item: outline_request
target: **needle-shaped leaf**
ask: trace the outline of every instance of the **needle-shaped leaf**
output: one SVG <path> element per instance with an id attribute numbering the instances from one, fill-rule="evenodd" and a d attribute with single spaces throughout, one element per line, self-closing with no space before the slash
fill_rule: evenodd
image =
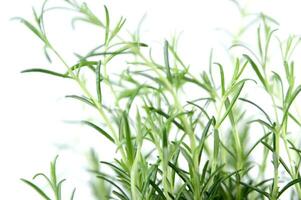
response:
<path id="1" fill-rule="evenodd" d="M 80 122 L 82 122 L 82 123 L 91 127 L 98 131 L 100 133 L 108 139 L 113 143 L 115 143 L 113 137 L 112 137 L 104 130 L 98 126 L 91 122 L 84 120 Z"/>
<path id="2" fill-rule="evenodd" d="M 104 161 L 101 161 L 101 163 L 109 166 L 118 174 L 122 177 L 128 180 L 129 180 L 130 176 L 129 178 L 129 174 L 121 168 L 117 166 L 112 163 Z"/>
<path id="3" fill-rule="evenodd" d="M 224 166 L 225 165 L 220 165 L 222 166 L 218 166 L 213 172 L 212 171 L 209 177 L 204 184 L 204 185 L 201 190 L 201 193 L 206 192 L 207 194 L 207 191 L 206 191 L 210 185 L 211 182 L 212 184 L 211 180 L 213 180 L 216 176 L 216 179 L 222 170 Z"/>
<path id="4" fill-rule="evenodd" d="M 279 83 L 281 88 L 280 87 L 281 91 L 280 92 L 282 100 L 284 100 L 284 91 L 283 82 L 280 75 L 276 72 L 272 71 L 273 74 L 272 79 Z"/>
<path id="5" fill-rule="evenodd" d="M 254 123 L 255 122 L 260 124 L 267 128 L 274 133 L 275 133 L 275 128 L 273 123 L 272 125 L 268 123 L 263 120 L 259 119 L 255 119 L 257 120 L 252 120 L 248 122 L 250 123 Z"/>
<path id="6" fill-rule="evenodd" d="M 301 91 L 301 85 L 299 85 L 292 94 L 288 100 L 288 102 L 286 102 L 286 105 L 284 111 L 284 115 L 282 123 L 282 126 L 285 120 L 289 114 L 289 111 L 290 107 L 295 99 Z"/>
<path id="7" fill-rule="evenodd" d="M 198 156 L 198 161 L 200 165 L 200 162 L 203 151 L 204 145 L 205 145 L 205 141 L 207 137 L 207 136 L 209 133 L 210 128 L 213 123 L 215 119 L 213 118 L 211 118 L 208 122 L 204 129 L 203 130 L 201 138 L 198 146 L 196 150 L 196 152 Z"/>
<path id="8" fill-rule="evenodd" d="M 169 44 L 167 40 L 165 40 L 164 45 L 164 61 L 167 72 L 167 79 L 171 82 L 172 82 L 172 78 L 170 66 L 169 59 Z"/>
<path id="9" fill-rule="evenodd" d="M 101 84 L 102 79 L 103 81 L 100 70 L 101 66 L 101 61 L 99 61 L 99 63 L 97 65 L 95 73 L 96 73 L 96 88 L 98 100 L 101 105 L 102 103 L 102 99 Z"/>
<path id="10" fill-rule="evenodd" d="M 50 177 L 51 181 L 54 186 L 57 186 L 57 178 L 56 169 L 56 165 L 58 157 L 58 154 L 53 161 L 53 162 L 50 163 Z"/>
<path id="11" fill-rule="evenodd" d="M 260 25 L 257 29 L 257 40 L 259 52 L 261 57 L 263 57 L 262 43 L 261 38 L 261 32 Z"/>
<path id="12" fill-rule="evenodd" d="M 66 75 L 73 73 L 75 70 L 79 70 L 84 67 L 88 67 L 90 69 L 94 72 L 95 70 L 94 65 L 100 64 L 98 63 L 100 62 L 92 61 L 88 61 L 83 58 L 81 58 L 80 62 L 70 67 L 68 70 L 65 74 Z"/>
<path id="13" fill-rule="evenodd" d="M 275 159 L 275 163 L 272 164 L 277 165 L 278 165 L 277 158 L 278 156 L 279 160 L 280 164 L 281 164 L 289 175 L 292 176 L 292 174 L 289 168 L 281 157 L 276 155 L 274 151 L 274 148 L 267 143 L 268 142 L 262 141 L 261 142 L 266 148 L 272 152 L 274 157 L 276 157 Z"/>
<path id="14" fill-rule="evenodd" d="M 288 113 L 289 117 L 299 126 L 301 127 L 301 120 L 298 120 L 294 115 L 289 112 Z"/>
<path id="15" fill-rule="evenodd" d="M 202 172 L 200 180 L 200 185 L 203 185 L 204 182 L 206 177 L 207 171 L 209 165 L 209 161 L 208 159 L 204 165 L 203 170 L 202 168 Z"/>
<path id="16" fill-rule="evenodd" d="M 142 84 L 140 85 L 136 88 L 127 92 L 130 92 L 127 94 L 129 98 L 127 103 L 126 106 L 126 112 L 128 112 L 129 114 L 132 105 L 135 99 L 140 93 L 140 91 L 143 95 L 143 89 L 145 89 L 145 94 L 148 88 L 149 89 L 154 89 L 150 87 L 152 86 L 150 86 L 146 85 Z"/>
<path id="17" fill-rule="evenodd" d="M 225 177 L 220 177 L 217 179 L 216 179 L 214 183 L 211 187 L 208 192 L 208 196 L 209 196 L 208 200 L 214 199 L 214 197 L 216 193 L 216 191 L 217 191 L 220 184 L 231 177 L 232 176 L 238 173 L 240 173 L 238 172 L 242 170 L 238 170 L 236 171 L 235 171 L 226 175 Z"/>
<path id="18" fill-rule="evenodd" d="M 39 17 L 35 9 L 36 8 L 32 8 L 32 10 L 35 20 L 37 23 L 38 24 L 40 24 L 41 20 L 40 15 Z"/>
<path id="19" fill-rule="evenodd" d="M 128 119 L 128 114 L 126 112 L 122 112 L 120 127 L 121 133 L 125 139 L 126 144 L 125 147 L 127 154 L 128 157 L 127 158 L 130 164 L 132 164 L 134 160 L 135 154 L 133 145 L 132 140 L 130 127 Z"/>
<path id="20" fill-rule="evenodd" d="M 266 138 L 270 135 L 272 134 L 272 132 L 268 132 L 270 133 L 266 134 L 257 141 L 250 149 L 246 154 L 246 156 L 247 158 L 256 147 L 258 144 L 259 144 Z"/>
<path id="21" fill-rule="evenodd" d="M 219 63 L 213 63 L 219 67 L 220 75 L 220 82 L 222 91 L 222 95 L 226 94 L 225 93 L 225 82 L 224 73 L 223 66 Z"/>
<path id="22" fill-rule="evenodd" d="M 301 182 L 301 178 L 296 178 L 298 179 L 295 179 L 286 184 L 279 192 L 278 194 L 278 198 L 289 188 L 294 185 Z"/>
<path id="23" fill-rule="evenodd" d="M 202 113 L 204 113 L 207 119 L 210 120 L 210 118 L 206 110 L 202 107 L 193 102 L 189 101 L 187 101 L 187 103 L 192 105 L 196 107 L 202 111 Z"/>
<path id="24" fill-rule="evenodd" d="M 255 72 L 257 76 L 263 85 L 266 90 L 267 88 L 267 84 L 263 76 L 258 67 L 255 63 L 248 55 L 244 54 L 243 55 L 248 61 L 251 65 L 251 66 Z"/>
<path id="25" fill-rule="evenodd" d="M 181 169 L 179 168 L 175 165 L 170 162 L 168 162 L 168 164 L 176 173 L 184 182 L 186 184 L 190 191 L 193 191 L 193 188 L 190 180 L 189 179 L 188 175 L 187 177 L 187 171 L 186 173 Z"/>
<path id="26" fill-rule="evenodd" d="M 64 97 L 69 98 L 70 98 L 78 100 L 83 102 L 93 107 L 95 107 L 95 105 L 91 100 L 84 96 L 70 95 L 68 95 Z"/>
<path id="27" fill-rule="evenodd" d="M 207 85 L 196 79 L 191 78 L 186 76 L 184 76 L 184 80 L 188 82 L 193 83 L 200 87 L 209 93 L 210 93 L 212 92 L 210 87 Z"/>
<path id="28" fill-rule="evenodd" d="M 72 191 L 71 195 L 70 200 L 74 200 L 76 189 L 76 188 Z"/>
<path id="29" fill-rule="evenodd" d="M 99 175 L 96 177 L 102 179 L 111 184 L 120 191 L 127 200 L 130 200 L 124 190 L 113 181 L 102 175 Z"/>
<path id="30" fill-rule="evenodd" d="M 254 106 L 260 110 L 265 116 L 267 120 L 268 120 L 271 125 L 272 123 L 272 121 L 267 113 L 258 105 L 252 101 L 249 100 L 244 98 L 239 98 L 239 100 L 246 102 Z"/>
<path id="31" fill-rule="evenodd" d="M 41 190 L 38 186 L 31 182 L 25 179 L 21 179 L 21 181 L 22 181 L 31 187 L 37 192 L 41 195 L 39 196 L 41 196 L 45 199 L 47 200 L 51 200 L 51 198 L 50 198 L 45 194 L 43 190 Z"/>
<path id="32" fill-rule="evenodd" d="M 36 173 L 38 174 L 34 175 L 33 179 L 36 179 L 38 177 L 43 177 L 52 188 L 54 191 L 56 186 L 57 185 L 54 185 L 50 179 L 43 173 Z"/>
<path id="33" fill-rule="evenodd" d="M 151 185 L 156 191 L 160 197 L 160 199 L 166 200 L 166 198 L 163 192 L 159 187 L 154 181 L 150 180 L 150 183 Z"/>
<path id="34" fill-rule="evenodd" d="M 105 25 L 105 43 L 107 46 L 109 41 L 110 25 L 110 19 L 109 12 L 106 6 L 104 6 L 105 12 L 105 18 L 106 22 Z"/>
<path id="35" fill-rule="evenodd" d="M 121 17 L 115 28 L 113 29 L 110 35 L 109 43 L 117 34 L 118 34 L 124 25 L 126 21 L 126 19 L 122 17 Z"/>
<path id="36" fill-rule="evenodd" d="M 30 73 L 34 72 L 43 73 L 59 77 L 66 78 L 71 78 L 71 77 L 65 74 L 60 73 L 53 71 L 45 69 L 39 68 L 34 68 L 30 69 L 27 69 L 20 72 L 23 73 Z"/>
<path id="37" fill-rule="evenodd" d="M 31 23 L 25 19 L 20 17 L 16 17 L 12 19 L 14 20 L 18 20 L 22 23 L 29 29 L 37 36 L 46 44 L 47 44 L 47 40 L 44 34 L 36 27 Z"/>
<path id="38" fill-rule="evenodd" d="M 217 125 L 217 127 L 219 127 L 225 119 L 232 109 L 239 96 L 241 92 L 243 87 L 244 87 L 244 82 L 240 84 L 241 85 L 236 87 L 238 87 L 231 101 L 227 107 L 227 108 L 224 114 L 220 120 Z"/>
<path id="39" fill-rule="evenodd" d="M 57 185 L 56 192 L 55 190 L 56 199 L 61 200 L 62 198 L 62 196 L 61 191 L 63 182 L 67 181 L 65 180 L 67 179 L 64 179 L 60 181 L 59 182 Z"/>
<path id="40" fill-rule="evenodd" d="M 145 107 L 149 110 L 155 112 L 160 115 L 168 119 L 169 118 L 170 118 L 172 117 L 161 109 L 159 109 L 149 106 L 150 107 Z M 178 122 L 177 122 L 174 118 L 172 122 L 179 128 L 179 129 L 184 130 L 184 127 Z"/>
<path id="41" fill-rule="evenodd" d="M 168 145 L 168 134 L 166 126 L 163 128 L 162 135 L 162 142 L 163 152 L 164 150 L 167 151 Z M 169 152 L 166 152 L 166 156 L 167 154 Z M 167 160 L 167 157 L 166 158 Z"/>
<path id="42" fill-rule="evenodd" d="M 82 17 L 78 19 L 83 19 L 81 20 L 103 28 L 105 27 L 101 20 L 93 13 L 86 3 L 82 3 L 79 7 L 79 5 L 76 4 L 78 3 L 72 3 L 76 5 L 74 6 L 78 11 L 79 12 L 83 14 L 83 17 Z"/>
<path id="43" fill-rule="evenodd" d="M 268 198 L 269 199 L 271 199 L 270 195 L 266 192 L 262 190 L 259 188 L 253 186 L 249 184 L 242 182 L 240 182 L 240 184 L 251 189 L 252 190 L 254 190 L 260 194 L 261 194 Z"/>
<path id="44" fill-rule="evenodd" d="M 47 46 L 45 45 L 43 49 L 44 53 L 46 58 L 49 63 L 52 63 L 52 61 L 50 56 L 48 52 Z"/>
<path id="45" fill-rule="evenodd" d="M 127 197 L 126 197 L 121 193 L 115 190 L 114 190 L 111 192 L 119 198 L 117 199 L 123 200 L 127 200 Z"/>

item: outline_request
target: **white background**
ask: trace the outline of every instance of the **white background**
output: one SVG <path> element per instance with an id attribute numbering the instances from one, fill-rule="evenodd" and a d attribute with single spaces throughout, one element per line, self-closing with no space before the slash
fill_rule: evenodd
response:
<path id="1" fill-rule="evenodd" d="M 75 94 L 78 89 L 66 81 L 42 75 L 31 75 L 19 74 L 21 70 L 32 67 L 47 67 L 48 63 L 43 55 L 40 41 L 19 23 L 9 19 L 16 16 L 31 17 L 31 6 L 39 7 L 43 1 L 37 0 L 8 0 L 1 2 L 0 7 L 0 199 L 7 200 L 16 200 L 21 199 L 30 200 L 39 199 L 36 194 L 20 181 L 20 177 L 29 178 L 37 172 L 47 172 L 50 160 L 59 153 L 60 157 L 58 163 L 60 174 L 68 179 L 66 187 L 69 193 L 71 186 L 78 186 L 77 199 L 89 199 L 89 190 L 84 186 L 87 178 L 84 172 L 85 168 L 85 158 L 82 154 L 92 147 L 96 147 L 102 160 L 110 157 L 110 148 L 88 129 L 77 125 L 63 123 L 67 120 L 74 120 L 89 116 L 86 109 L 79 103 L 64 99 L 65 94 Z M 239 16 L 233 4 L 226 0 L 187 0 L 183 1 L 175 0 L 116 0 L 104 1 L 86 0 L 99 15 L 103 16 L 103 4 L 107 5 L 116 20 L 121 15 L 127 18 L 127 30 L 134 31 L 143 15 L 148 13 L 143 27 L 143 31 L 151 43 L 159 43 L 176 33 L 183 32 L 180 44 L 185 61 L 200 71 L 205 69 L 210 49 L 228 40 L 226 36 L 216 32 L 214 28 L 223 27 L 236 31 L 240 23 Z M 75 35 L 70 26 L 70 18 L 64 19 L 65 15 L 57 13 L 46 19 L 53 42 L 71 63 L 72 61 L 72 53 L 77 50 L 83 52 L 99 44 L 98 39 L 102 39 L 97 30 L 87 26 L 79 26 Z M 263 11 L 279 21 L 282 33 L 289 33 L 300 34 L 301 4 L 300 0 L 251 0 L 241 2 L 249 4 L 249 10 L 256 12 Z"/>

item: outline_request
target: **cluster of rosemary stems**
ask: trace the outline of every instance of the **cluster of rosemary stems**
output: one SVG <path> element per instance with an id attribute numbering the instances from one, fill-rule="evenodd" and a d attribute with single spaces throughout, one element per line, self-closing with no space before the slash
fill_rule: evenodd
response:
<path id="1" fill-rule="evenodd" d="M 177 51 L 177 39 L 163 42 L 162 60 L 153 59 L 148 43 L 141 41 L 139 34 L 132 34 L 127 40 L 120 36 L 126 20 L 122 17 L 115 23 L 111 23 L 108 8 L 104 7 L 104 19 L 99 18 L 85 3 L 79 3 L 74 0 L 65 0 L 66 9 L 73 11 L 77 15 L 72 22 L 81 21 L 102 28 L 102 41 L 96 38 L 97 47 L 84 55 L 76 55 L 78 61 L 70 65 L 48 39 L 44 24 L 44 13 L 57 8 L 48 6 L 46 0 L 40 11 L 33 10 L 35 21 L 31 22 L 23 18 L 17 18 L 43 42 L 45 54 L 50 61 L 55 56 L 66 70 L 62 73 L 49 69 L 35 68 L 24 70 L 23 73 L 35 72 L 44 73 L 73 82 L 81 89 L 82 94 L 67 96 L 94 108 L 100 116 L 94 122 L 85 120 L 80 122 L 96 130 L 103 139 L 115 145 L 119 156 L 109 161 L 99 161 L 96 154 L 92 153 L 92 165 L 90 171 L 96 179 L 91 185 L 96 199 L 142 200 L 141 199 L 157 200 L 246 199 L 266 199 L 275 200 L 280 198 L 284 192 L 290 191 L 292 198 L 301 198 L 301 180 L 299 172 L 301 160 L 301 150 L 294 130 L 289 135 L 289 126 L 294 125 L 301 128 L 301 119 L 294 108 L 296 98 L 301 90 L 301 86 L 296 84 L 293 55 L 300 39 L 292 36 L 283 41 L 276 36 L 276 21 L 264 14 L 252 15 L 258 27 L 257 31 L 254 35 L 257 39 L 257 46 L 254 50 L 236 40 L 231 48 L 243 48 L 247 53 L 235 57 L 231 67 L 232 73 L 225 73 L 223 64 L 214 62 L 214 57 L 210 57 L 209 69 L 197 74 L 191 73 L 188 65 L 184 63 Z M 32 181 L 21 179 L 40 194 L 44 200 L 62 200 L 61 188 L 64 180 L 59 180 L 56 173 L 56 159 L 51 164 L 50 176 L 40 173 L 33 178 L 43 177 L 48 183 L 54 194 L 48 194 Z M 245 90 L 247 84 L 260 88 L 270 97 L 267 101 L 272 104 L 273 112 L 268 111 L 256 103 L 257 99 L 247 99 L 246 94 L 252 91 Z M 277 69 L 269 66 L 270 54 L 270 46 L 271 42 L 278 42 L 282 57 Z M 128 68 L 118 74 L 117 78 L 107 72 L 108 66 L 113 67 L 110 61 L 125 57 Z M 104 103 L 105 96 L 102 92 L 105 87 L 115 98 L 109 105 Z M 254 138 L 252 126 L 261 126 L 260 138 Z M 197 100 L 190 97 L 191 87 L 201 94 Z M 259 114 L 246 117 L 247 106 Z M 100 166 L 112 168 L 113 173 L 109 174 L 100 170 Z M 262 152 L 261 159 L 253 155 L 255 149 Z M 86 80 L 84 75 L 92 73 L 95 78 Z M 273 169 L 273 176 L 268 178 L 266 172 Z M 256 176 L 250 172 L 255 167 L 258 172 Z M 75 189 L 71 195 L 71 199 L 76 198 Z M 212 72 L 218 70 L 218 75 Z M 246 74 L 246 70 L 252 71 Z"/>

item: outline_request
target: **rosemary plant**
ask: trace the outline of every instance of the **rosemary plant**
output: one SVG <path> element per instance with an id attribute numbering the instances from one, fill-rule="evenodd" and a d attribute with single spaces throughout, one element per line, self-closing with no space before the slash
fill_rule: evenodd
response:
<path id="1" fill-rule="evenodd" d="M 279 24 L 273 19 L 265 14 L 250 15 L 241 8 L 242 17 L 252 17 L 254 21 L 241 29 L 235 37 L 229 51 L 238 48 L 244 52 L 237 55 L 232 54 L 232 73 L 224 73 L 224 64 L 216 62 L 213 53 L 210 57 L 209 69 L 194 75 L 178 53 L 176 37 L 162 42 L 162 60 L 153 59 L 148 43 L 141 40 L 137 32 L 126 38 L 121 36 L 126 20 L 122 16 L 116 24 L 111 21 L 108 8 L 103 6 L 104 19 L 100 18 L 84 3 L 80 3 L 75 0 L 64 0 L 65 8 L 76 13 L 72 23 L 80 21 L 102 28 L 102 41 L 96 40 L 98 46 L 84 55 L 76 55 L 78 62 L 68 63 L 48 38 L 45 29 L 44 14 L 58 7 L 49 7 L 46 0 L 40 11 L 33 10 L 35 20 L 31 22 L 23 18 L 17 18 L 40 39 L 44 46 L 45 54 L 50 61 L 54 56 L 61 61 L 63 73 L 44 68 L 25 69 L 22 73 L 44 73 L 73 82 L 81 89 L 82 94 L 65 96 L 89 105 L 99 113 L 98 123 L 83 119 L 80 123 L 89 126 L 101 135 L 103 139 L 115 145 L 118 156 L 111 161 L 100 161 L 94 151 L 91 155 L 91 167 L 90 171 L 97 180 L 91 183 L 91 188 L 96 199 L 138 200 L 142 199 L 175 200 L 185 199 L 190 200 L 237 199 L 266 199 L 273 200 L 280 199 L 285 192 L 289 192 L 292 198 L 301 199 L 301 179 L 300 174 L 301 152 L 298 141 L 299 137 L 294 134 L 301 125 L 301 119 L 296 110 L 296 99 L 301 90 L 301 86 L 297 84 L 293 54 L 301 39 L 292 35 L 285 40 L 277 37 L 276 28 Z M 35 176 L 46 178 L 54 194 L 48 194 L 32 181 L 21 179 L 27 184 L 37 191 L 43 199 L 61 200 L 61 186 L 63 182 L 59 180 L 56 174 L 56 159 L 51 163 L 50 178 L 41 172 Z M 246 96 L 253 88 L 261 88 L 267 95 L 273 110 L 268 110 L 257 103 L 259 99 L 251 99 Z M 249 30 L 249 26 L 258 26 L 257 32 L 253 34 L 258 41 L 254 49 L 239 41 L 240 35 Z M 107 68 L 112 65 L 112 60 L 122 57 L 126 59 L 127 70 L 117 72 L 117 77 L 109 73 Z M 270 53 L 270 45 L 275 42 L 279 47 L 282 57 L 277 67 L 269 65 L 273 57 Z M 104 88 L 110 92 L 114 98 L 108 104 L 102 92 Z M 191 87 L 201 92 L 198 99 L 192 99 L 189 94 Z M 261 126 L 260 138 L 253 138 L 254 126 Z M 100 169 L 110 167 L 115 173 L 108 174 Z M 255 150 L 262 151 L 262 160 L 254 154 Z M 273 170 L 273 176 L 269 177 L 266 172 Z M 92 73 L 94 78 L 86 78 L 88 73 Z M 76 199 L 75 189 L 70 199 Z M 255 176 L 251 169 L 255 169 L 259 172 Z M 249 116 L 250 110 L 257 115 Z M 218 76 L 212 72 L 218 70 Z M 293 125 L 297 130 L 290 130 Z"/>

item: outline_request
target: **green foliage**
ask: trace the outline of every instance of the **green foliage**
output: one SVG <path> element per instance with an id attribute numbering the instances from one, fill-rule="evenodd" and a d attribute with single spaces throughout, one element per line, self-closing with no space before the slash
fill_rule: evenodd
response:
<path id="1" fill-rule="evenodd" d="M 50 200 L 52 199 L 57 200 L 63 200 L 62 195 L 62 185 L 65 180 L 66 179 L 60 180 L 58 180 L 56 170 L 56 164 L 58 156 L 56 156 L 53 162 L 50 163 L 50 176 L 48 176 L 43 173 L 39 173 L 34 176 L 33 179 L 35 179 L 39 177 L 43 178 L 45 180 L 52 190 L 53 193 L 52 196 L 46 194 L 46 192 L 38 186 L 32 182 L 28 180 L 24 179 L 21 179 L 22 181 L 34 189 L 43 199 Z M 70 200 L 73 200 L 75 195 L 75 188 L 71 194 Z"/>
<path id="2" fill-rule="evenodd" d="M 292 196 L 301 199 L 301 179 L 299 171 L 301 160 L 301 153 L 295 136 L 288 134 L 291 124 L 295 124 L 300 128 L 300 118 L 295 112 L 296 100 L 301 90 L 301 86 L 296 84 L 294 63 L 292 59 L 293 53 L 301 39 L 292 36 L 283 41 L 276 37 L 277 22 L 264 14 L 250 15 L 235 1 L 242 17 L 254 17 L 251 23 L 241 29 L 233 39 L 234 43 L 231 48 L 243 48 L 247 52 L 233 58 L 233 74 L 226 73 L 224 65 L 214 61 L 213 52 L 210 56 L 209 69 L 194 75 L 177 52 L 176 39 L 164 40 L 162 58 L 157 60 L 152 57 L 150 48 L 136 33 L 125 39 L 121 38 L 125 20 L 122 16 L 115 26 L 110 16 L 109 9 L 105 6 L 103 12 L 104 19 L 98 17 L 86 3 L 79 3 L 74 0 L 65 0 L 66 9 L 75 11 L 76 15 L 72 21 L 72 25 L 79 21 L 89 23 L 102 29 L 103 41 L 85 55 L 75 54 L 78 60 L 70 66 L 47 38 L 44 23 L 44 13 L 56 8 L 47 7 L 46 0 L 39 14 L 34 10 L 34 23 L 22 18 L 17 18 L 43 42 L 46 57 L 50 62 L 53 58 L 48 53 L 60 60 L 66 73 L 55 72 L 50 69 L 34 68 L 21 71 L 25 73 L 43 73 L 74 82 L 82 91 L 82 95 L 69 95 L 65 97 L 77 100 L 92 107 L 99 114 L 98 123 L 82 119 L 81 123 L 91 127 L 105 139 L 115 145 L 117 154 L 111 161 L 101 161 L 93 150 L 90 157 L 91 189 L 96 199 L 141 200 L 139 199 L 157 200 L 244 199 L 279 199 L 287 190 L 293 191 Z M 51 196 L 31 181 L 21 179 L 36 191 L 45 200 L 61 200 L 61 186 L 64 180 L 59 181 L 56 172 L 56 159 L 51 163 L 50 176 L 38 173 L 35 177 L 44 177 L 54 194 Z M 246 89 L 249 82 L 254 87 L 260 87 L 270 97 L 271 111 L 256 103 L 256 99 L 250 99 L 245 96 L 253 90 Z M 284 73 L 269 66 L 271 42 L 276 38 L 279 43 L 282 59 L 281 67 Z M 239 37 L 251 27 L 258 25 L 256 30 L 257 50 L 252 50 L 248 45 L 238 42 Z M 129 68 L 121 72 L 116 71 L 117 79 L 106 71 L 108 67 L 113 67 L 110 61 L 122 58 Z M 199 99 L 191 99 L 186 87 L 194 87 L 203 92 Z M 108 89 L 115 98 L 106 103 L 103 88 Z M 94 74 L 93 87 L 86 82 L 87 72 Z M 262 129 L 257 139 L 254 135 L 253 126 L 258 126 Z M 256 151 L 262 151 L 262 160 L 258 159 Z M 273 170 L 273 177 L 266 177 L 266 172 Z M 251 116 L 247 115 L 250 108 L 257 114 Z M 113 173 L 105 173 L 103 168 L 110 168 Z M 214 74 L 214 65 L 219 71 L 218 75 Z M 251 172 L 256 167 L 258 174 Z M 289 159 L 283 159 L 283 152 Z M 146 149 L 144 143 L 149 143 Z M 75 198 L 72 192 L 71 199 Z"/>

